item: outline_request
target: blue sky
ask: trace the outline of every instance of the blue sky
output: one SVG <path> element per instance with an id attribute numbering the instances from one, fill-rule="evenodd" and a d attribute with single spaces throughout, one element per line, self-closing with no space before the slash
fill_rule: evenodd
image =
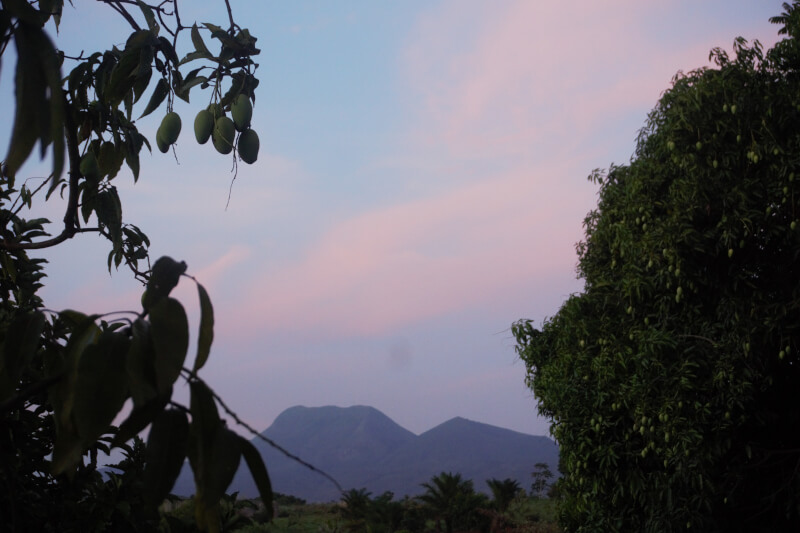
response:
<path id="1" fill-rule="evenodd" d="M 176 153 L 144 155 L 139 183 L 124 175 L 115 180 L 123 195 L 125 221 L 139 225 L 153 239 L 152 256 L 168 255 L 188 262 L 189 270 L 209 289 L 217 314 L 216 339 L 203 377 L 253 426 L 264 430 L 281 411 L 293 405 L 372 405 L 418 434 L 456 415 L 533 434 L 548 434 L 548 423 L 536 416 L 536 401 L 524 384 L 524 366 L 516 360 L 509 326 L 520 317 L 539 321 L 555 313 L 565 298 L 582 287 L 575 275 L 575 243 L 581 239 L 583 218 L 596 202 L 596 191 L 586 178 L 592 169 L 629 161 L 637 132 L 674 74 L 705 65 L 712 46 L 729 48 L 736 35 L 773 44 L 778 30 L 766 20 L 781 11 L 781 2 L 722 1 L 653 3 L 628 0 L 592 2 L 452 1 L 231 1 L 236 20 L 259 39 L 259 85 L 253 121 L 262 142 L 257 164 L 240 166 L 227 211 L 231 160 L 195 143 L 189 125 L 208 97 L 197 92 L 190 104 L 175 105 L 185 122 Z M 100 238 L 84 235 L 45 255 L 52 261 L 44 294 L 47 307 L 98 312 L 137 308 L 141 290 L 125 271 L 105 271 L 106 245 Z M 57 44 L 70 52 L 124 42 L 127 29 L 113 12 L 101 5 L 79 2 L 67 7 Z M 221 1 L 185 2 L 183 21 L 226 21 Z M 11 117 L 11 61 L 4 57 L 0 88 Z M 187 284 L 177 291 L 194 319 L 197 307 L 193 288 Z M 153 135 L 164 109 L 140 121 L 142 130 Z M 60 220 L 56 201 L 42 212 Z M 10 125 L 0 131 L 0 145 L 7 145 Z M 35 175 L 42 168 L 32 163 L 23 170 Z"/>

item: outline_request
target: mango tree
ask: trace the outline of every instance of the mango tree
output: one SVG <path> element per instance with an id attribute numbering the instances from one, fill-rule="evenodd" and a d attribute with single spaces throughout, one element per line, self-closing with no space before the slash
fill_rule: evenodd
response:
<path id="1" fill-rule="evenodd" d="M 228 0 L 223 0 L 229 16 L 226 28 L 210 23 L 188 25 L 180 2 L 100 1 L 123 18 L 132 30 L 121 46 L 69 56 L 51 37 L 64 16 L 79 16 L 86 5 L 64 6 L 63 0 L 1 0 L 0 5 L 0 52 L 7 75 L 14 76 L 14 116 L 9 145 L 0 176 L 0 457 L 0 511 L 4 527 L 16 531 L 90 529 L 81 520 L 98 508 L 95 491 L 97 452 L 121 446 L 149 426 L 143 477 L 145 524 L 170 491 L 186 456 L 190 461 L 196 481 L 196 521 L 202 530 L 219 531 L 219 502 L 244 456 L 267 508 L 271 508 L 271 490 L 266 468 L 252 443 L 227 428 L 218 414 L 219 398 L 198 375 L 208 358 L 213 338 L 213 307 L 205 288 L 196 282 L 201 316 L 193 363 L 186 362 L 190 334 L 184 305 L 169 295 L 181 279 L 189 279 L 186 264 L 164 256 L 150 264 L 148 236 L 138 227 L 123 218 L 123 204 L 114 181 L 141 178 L 140 155 L 154 143 L 163 153 L 173 147 L 181 132 L 182 118 L 172 109 L 176 97 L 188 101 L 193 89 L 207 91 L 209 104 L 195 116 L 195 136 L 201 144 L 211 138 L 217 151 L 253 164 L 260 145 L 250 123 L 258 80 L 255 75 L 256 38 L 235 23 Z M 105 314 L 72 310 L 48 311 L 38 293 L 46 273 L 44 260 L 35 256 L 38 250 L 63 245 L 82 233 L 97 233 L 109 241 L 108 268 L 127 267 L 144 285 L 141 311 Z M 66 199 L 62 221 L 24 218 L 28 209 L 57 195 Z M 40 155 L 53 163 L 44 179 L 26 178 L 21 170 L 38 142 Z M 138 119 L 156 111 L 164 114 L 154 140 L 146 138 L 137 125 Z M 190 406 L 172 402 L 173 386 L 181 378 L 191 386 Z M 134 407 L 118 429 L 110 426 L 130 398 Z M 73 523 L 65 523 L 65 508 L 77 508 Z M 178 53 L 184 40 L 192 45 L 182 56 Z M 6 53 L 13 44 L 17 62 Z M 111 527 L 102 520 L 91 529 Z"/>
<path id="2" fill-rule="evenodd" d="M 585 282 L 584 292 L 571 296 L 556 314 L 539 328 L 524 320 L 514 324 L 518 353 L 527 365 L 527 379 L 559 445 L 564 478 L 559 481 L 561 524 L 567 531 L 800 531 L 800 222 L 800 7 L 796 1 L 774 19 L 785 38 L 765 53 L 759 43 L 736 39 L 733 58 L 718 48 L 710 53 L 716 66 L 678 75 L 655 107 L 640 134 L 632 162 L 590 175 L 600 190 L 598 207 L 585 218 L 586 239 L 578 245 L 580 274 Z"/>

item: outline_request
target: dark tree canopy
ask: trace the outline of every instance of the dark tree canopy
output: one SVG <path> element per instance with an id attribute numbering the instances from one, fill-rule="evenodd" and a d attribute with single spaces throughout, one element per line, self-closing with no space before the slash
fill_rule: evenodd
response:
<path id="1" fill-rule="evenodd" d="M 715 67 L 677 75 L 648 118 L 630 164 L 594 172 L 590 179 L 600 186 L 598 207 L 585 218 L 586 238 L 579 246 L 579 274 L 585 281 L 584 293 L 573 295 L 537 330 L 530 321 L 519 321 L 513 327 L 540 413 L 552 419 L 552 432 L 560 446 L 563 478 L 559 482 L 561 524 L 568 531 L 771 531 L 800 531 L 800 226 L 800 6 L 796 2 L 772 20 L 786 37 L 765 53 L 759 43 L 736 39 L 732 58 L 718 48 L 711 52 Z"/>

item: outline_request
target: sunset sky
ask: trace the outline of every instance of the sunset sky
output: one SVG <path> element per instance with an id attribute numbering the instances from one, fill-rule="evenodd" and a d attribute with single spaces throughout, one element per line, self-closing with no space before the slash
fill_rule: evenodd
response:
<path id="1" fill-rule="evenodd" d="M 226 211 L 232 160 L 196 143 L 191 130 L 194 114 L 208 103 L 208 95 L 194 91 L 191 104 L 175 105 L 185 123 L 176 154 L 142 154 L 142 174 L 136 186 L 129 175 L 118 176 L 126 222 L 135 223 L 151 236 L 153 258 L 165 255 L 188 262 L 190 272 L 208 288 L 217 314 L 216 334 L 210 361 L 200 374 L 251 425 L 264 430 L 282 410 L 294 405 L 372 405 L 417 434 L 456 416 L 533 434 L 548 434 L 548 423 L 536 415 L 536 400 L 524 384 L 525 366 L 516 358 L 510 324 L 523 317 L 539 323 L 582 286 L 575 269 L 584 216 L 596 205 L 596 188 L 585 179 L 593 169 L 629 162 L 638 130 L 676 72 L 706 65 L 711 47 L 730 49 L 736 35 L 771 45 L 779 38 L 768 18 L 781 12 L 781 1 L 727 0 L 648 2 L 636 0 L 554 2 L 549 0 L 257 1 L 231 1 L 236 21 L 258 38 L 258 87 L 253 122 L 262 143 L 258 162 L 250 167 L 241 163 Z M 107 242 L 85 234 L 45 254 L 51 262 L 43 295 L 47 308 L 103 312 L 138 308 L 141 289 L 126 270 L 106 272 Z M 71 54 L 123 44 L 129 30 L 109 7 L 82 1 L 66 7 L 57 44 Z M 181 3 L 183 23 L 227 20 L 221 0 Z M 4 57 L 0 91 L 6 98 L 0 148 L 7 146 L 12 114 L 13 61 Z M 197 300 L 194 286 L 184 281 L 176 294 L 190 311 L 192 336 L 196 333 Z M 164 108 L 137 123 L 153 137 Z M 52 220 L 61 220 L 58 203 L 46 208 Z M 22 174 L 41 172 L 32 162 Z"/>

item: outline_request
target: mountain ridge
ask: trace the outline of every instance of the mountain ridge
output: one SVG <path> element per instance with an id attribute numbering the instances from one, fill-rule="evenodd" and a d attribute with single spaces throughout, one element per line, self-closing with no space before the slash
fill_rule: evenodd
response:
<path id="1" fill-rule="evenodd" d="M 548 437 L 530 435 L 456 416 L 418 435 L 404 428 L 376 408 L 365 405 L 308 407 L 297 405 L 284 410 L 261 435 L 335 478 L 344 490 L 365 488 L 375 496 L 390 490 L 397 497 L 418 495 L 423 492 L 422 484 L 443 471 L 459 473 L 466 479 L 473 479 L 476 490 L 487 492 L 486 479 L 516 479 L 522 487 L 529 487 L 534 466 L 538 461 L 548 464 L 552 472 L 557 472 L 558 450 L 556 443 Z M 251 440 L 264 458 L 275 491 L 296 496 L 311 502 L 337 501 L 341 495 L 334 485 L 306 467 L 290 459 L 258 437 Z M 246 466 L 241 463 L 228 492 L 238 491 L 242 497 L 254 497 L 258 492 Z M 186 464 L 173 490 L 175 494 L 186 496 L 195 492 L 191 470 Z"/>

